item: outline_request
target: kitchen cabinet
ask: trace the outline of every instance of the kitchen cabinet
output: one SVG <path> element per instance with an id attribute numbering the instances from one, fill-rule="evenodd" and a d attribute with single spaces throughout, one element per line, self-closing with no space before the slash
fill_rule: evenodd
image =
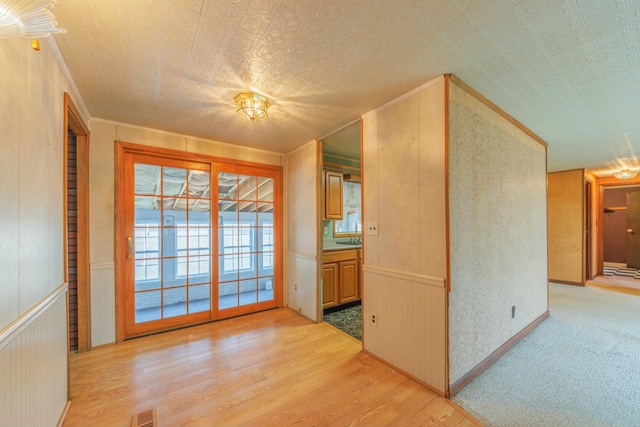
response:
<path id="1" fill-rule="evenodd" d="M 359 249 L 352 249 L 348 250 L 326 251 L 323 254 L 322 284 L 323 296 L 323 309 L 356 301 L 360 299 L 359 293 L 360 283 L 360 263 L 358 253 Z"/>
<path id="2" fill-rule="evenodd" d="M 324 219 L 343 219 L 343 214 L 342 206 L 343 200 L 343 174 L 339 172 L 329 171 L 324 171 L 324 194 L 325 198 L 324 203 Z"/>
<path id="3" fill-rule="evenodd" d="M 338 282 L 339 284 L 339 271 L 337 263 L 324 263 L 322 271 L 322 294 L 323 308 L 333 307 L 338 305 L 339 297 Z"/>

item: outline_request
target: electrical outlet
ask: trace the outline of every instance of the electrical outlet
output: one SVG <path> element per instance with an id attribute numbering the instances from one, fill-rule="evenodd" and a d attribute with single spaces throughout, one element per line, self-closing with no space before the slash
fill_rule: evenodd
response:
<path id="1" fill-rule="evenodd" d="M 295 284 L 294 285 L 294 290 L 296 290 L 297 292 L 298 287 L 297 283 Z"/>
<path id="2" fill-rule="evenodd" d="M 378 235 L 378 222 L 368 222 L 367 225 L 367 235 L 376 236 Z"/>
<path id="3" fill-rule="evenodd" d="M 511 311 L 511 318 L 514 318 L 515 316 L 516 306 L 512 306 Z"/>
<path id="4" fill-rule="evenodd" d="M 373 326 L 377 326 L 377 318 L 376 314 L 371 314 L 371 325 Z"/>
<path id="5" fill-rule="evenodd" d="M 324 235 L 327 235 L 328 233 L 328 228 L 326 227 L 324 227 Z"/>

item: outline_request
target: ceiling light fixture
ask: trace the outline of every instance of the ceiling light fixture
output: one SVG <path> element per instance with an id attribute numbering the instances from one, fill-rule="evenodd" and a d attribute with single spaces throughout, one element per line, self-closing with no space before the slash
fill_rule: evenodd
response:
<path id="1" fill-rule="evenodd" d="M 17 38 L 24 37 L 35 38 L 32 42 L 32 46 L 34 50 L 39 50 L 38 38 L 66 32 L 65 30 L 57 27 L 57 23 L 55 17 L 52 12 L 48 10 L 56 3 L 56 0 L 3 0 L 0 4 L 0 39 Z"/>
<path id="2" fill-rule="evenodd" d="M 626 180 L 634 178 L 637 174 L 637 171 L 632 171 L 629 169 L 624 169 L 614 174 L 614 177 L 619 180 Z"/>
<path id="3" fill-rule="evenodd" d="M 267 111 L 269 104 L 268 100 L 263 96 L 253 93 L 243 93 L 236 96 L 234 100 L 236 104 L 238 114 L 251 120 L 252 121 L 265 119 L 268 116 Z"/>

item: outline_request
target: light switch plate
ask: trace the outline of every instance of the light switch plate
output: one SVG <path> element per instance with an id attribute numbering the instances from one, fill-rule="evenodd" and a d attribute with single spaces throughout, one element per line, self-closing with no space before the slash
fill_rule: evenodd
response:
<path id="1" fill-rule="evenodd" d="M 367 235 L 376 236 L 378 235 L 378 222 L 368 222 L 367 225 Z"/>

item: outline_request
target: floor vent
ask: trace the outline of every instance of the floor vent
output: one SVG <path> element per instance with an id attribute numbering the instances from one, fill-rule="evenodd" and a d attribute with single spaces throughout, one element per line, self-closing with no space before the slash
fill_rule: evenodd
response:
<path id="1" fill-rule="evenodd" d="M 131 427 L 159 427 L 157 412 L 157 408 L 153 408 L 137 414 L 132 415 Z"/>

